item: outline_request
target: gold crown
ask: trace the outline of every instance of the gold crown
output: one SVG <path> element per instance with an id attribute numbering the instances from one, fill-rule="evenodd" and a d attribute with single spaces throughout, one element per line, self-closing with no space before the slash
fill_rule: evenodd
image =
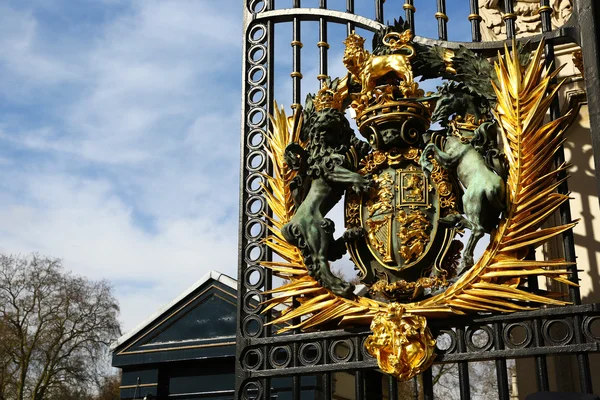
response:
<path id="1" fill-rule="evenodd" d="M 467 114 L 464 118 L 459 115 L 455 117 L 450 121 L 450 125 L 456 129 L 461 130 L 470 130 L 472 131 L 478 128 L 485 120 L 481 119 L 477 121 L 475 120 L 475 116 L 471 114 Z"/>
<path id="2" fill-rule="evenodd" d="M 346 45 L 346 48 L 363 48 L 365 40 L 365 39 L 358 35 L 353 31 L 346 39 L 346 40 L 342 43 Z"/>
<path id="3" fill-rule="evenodd" d="M 342 106 L 342 96 L 338 92 L 334 90 L 329 88 L 327 84 L 324 83 L 322 88 L 318 91 L 313 101 L 314 105 L 316 111 L 320 111 L 327 108 L 340 110 L 341 112 Z"/>
<path id="4" fill-rule="evenodd" d="M 356 110 L 356 121 L 360 132 L 364 132 L 367 127 L 381 124 L 392 121 L 399 121 L 416 120 L 420 121 L 427 130 L 430 124 L 433 104 L 426 101 L 420 102 L 413 98 L 403 98 L 394 94 L 394 91 L 399 89 L 387 84 L 382 90 L 375 93 L 375 98 L 367 103 L 363 102 L 353 103 Z"/>

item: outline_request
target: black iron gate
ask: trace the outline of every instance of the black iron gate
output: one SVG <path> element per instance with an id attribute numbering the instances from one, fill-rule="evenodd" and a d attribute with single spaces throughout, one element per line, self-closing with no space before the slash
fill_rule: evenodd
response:
<path id="1" fill-rule="evenodd" d="M 394 19 L 402 9 L 403 16 L 417 34 L 416 42 L 442 45 L 453 49 L 461 44 L 477 52 L 492 56 L 505 42 L 482 42 L 478 0 L 447 2 L 443 0 L 418 2 L 436 5 L 430 24 L 437 26 L 438 40 L 417 35 L 426 30 L 415 22 L 416 8 L 422 6 L 411 0 L 372 0 L 356 1 L 311 0 L 290 0 L 283 7 L 278 0 L 244 0 L 244 68 L 243 73 L 241 187 L 239 251 L 239 292 L 236 373 L 236 397 L 240 399 L 303 398 L 332 399 L 334 372 L 346 371 L 352 375 L 354 398 L 398 398 L 398 381 L 375 372 L 376 362 L 364 349 L 363 343 L 369 332 L 341 330 L 312 333 L 275 334 L 276 327 L 266 324 L 272 319 L 271 312 L 262 313 L 262 292 L 276 285 L 270 271 L 261 267 L 259 263 L 272 257 L 263 241 L 267 233 L 264 215 L 268 210 L 262 193 L 263 173 L 270 171 L 264 145 L 268 121 L 275 100 L 297 106 L 307 91 L 318 89 L 318 81 L 307 82 L 303 74 L 315 65 L 303 66 L 302 55 L 314 58 L 319 69 L 310 72 L 322 81 L 336 66 L 329 62 L 336 50 L 330 39 L 341 30 L 346 34 L 356 30 L 376 31 L 386 19 Z M 600 351 L 600 340 L 595 321 L 600 321 L 600 305 L 582 305 L 578 288 L 572 286 L 568 292 L 572 306 L 488 317 L 474 317 L 431 321 L 432 329 L 438 340 L 436 365 L 456 363 L 456 385 L 461 399 L 471 398 L 469 363 L 488 360 L 494 364 L 496 373 L 494 387 L 500 399 L 510 399 L 509 367 L 513 359 L 528 357 L 533 359 L 538 391 L 549 391 L 553 379 L 548 372 L 547 357 L 551 355 L 568 355 L 576 360 L 578 381 L 573 389 L 592 394 L 592 382 L 587 353 Z M 552 30 L 550 0 L 541 0 L 537 11 L 541 16 L 542 33 L 526 38 L 534 43 L 546 37 L 545 62 L 552 69 L 557 44 L 574 43 L 581 45 L 595 165 L 600 165 L 600 57 L 597 39 L 600 34 L 600 4 L 593 0 L 574 0 L 571 18 L 562 27 Z M 464 18 L 471 27 L 471 42 L 449 42 L 447 7 L 463 7 L 467 12 Z M 413 382 L 414 398 L 434 399 L 434 376 L 431 369 Z M 508 39 L 514 37 L 516 14 L 511 1 L 504 1 L 505 9 L 502 17 Z M 576 261 L 573 232 L 563 234 L 562 251 L 567 261 Z M 564 223 L 572 221 L 569 205 L 561 207 L 559 219 Z M 551 105 L 551 118 L 560 117 L 561 106 L 557 100 Z M 317 45 L 312 49 L 304 48 L 307 36 Z M 370 18 L 357 15 L 367 5 Z M 569 193 L 567 182 L 557 189 L 562 193 Z M 572 268 L 572 281 L 578 281 L 577 268 Z M 562 149 L 557 156 L 557 164 L 565 160 Z M 600 188 L 600 173 L 596 167 L 597 192 Z M 530 288 L 535 288 L 537 281 L 529 281 Z M 314 382 L 307 386 L 307 376 Z"/>

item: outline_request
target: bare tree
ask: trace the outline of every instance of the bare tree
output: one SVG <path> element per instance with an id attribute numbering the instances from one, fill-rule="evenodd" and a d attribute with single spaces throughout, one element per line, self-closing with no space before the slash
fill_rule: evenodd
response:
<path id="1" fill-rule="evenodd" d="M 95 400 L 120 400 L 120 387 L 121 377 L 118 373 L 104 378 L 101 384 L 100 389 L 98 394 L 95 398 Z"/>
<path id="2" fill-rule="evenodd" d="M 120 327 L 117 319 L 119 310 L 117 302 L 113 295 L 111 286 L 105 281 L 91 281 L 64 271 L 60 260 L 34 255 L 28 257 L 0 256 L 0 329 L 3 340 L 0 346 L 0 399 L 39 400 L 58 397 L 65 387 L 89 388 L 97 381 L 98 369 L 111 341 L 120 335 Z"/>

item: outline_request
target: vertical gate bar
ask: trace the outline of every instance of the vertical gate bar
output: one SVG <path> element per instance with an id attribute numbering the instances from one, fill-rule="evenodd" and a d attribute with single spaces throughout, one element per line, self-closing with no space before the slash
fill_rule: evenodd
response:
<path id="1" fill-rule="evenodd" d="M 369 369 L 364 371 L 363 372 L 363 389 L 364 397 L 368 400 L 374 399 L 380 400 L 383 398 L 383 394 L 382 375 L 374 369 Z"/>
<path id="2" fill-rule="evenodd" d="M 294 17 L 292 23 L 292 35 L 293 35 L 291 44 L 293 48 L 293 71 L 291 75 L 293 82 L 292 92 L 293 100 L 292 107 L 296 113 L 300 110 L 301 102 L 301 81 L 302 77 L 301 68 L 301 49 L 303 45 L 301 41 L 301 21 L 296 17 Z M 292 400 L 300 400 L 301 396 L 301 375 L 294 375 L 292 378 Z M 293 0 L 292 5 L 293 8 L 301 8 L 301 0 Z M 296 355 L 298 354 L 299 348 L 295 343 L 293 348 Z M 295 299 L 292 301 L 297 305 L 297 300 Z"/>
<path id="3" fill-rule="evenodd" d="M 246 117 L 249 108 L 247 98 L 242 98 L 242 107 L 241 130 L 242 134 L 241 147 L 240 200 L 238 256 L 238 299 L 242 299 L 247 292 L 245 277 L 245 272 L 248 267 L 258 265 L 261 260 L 267 260 L 272 255 L 265 246 L 261 246 L 262 252 L 260 259 L 250 262 L 244 256 L 251 241 L 244 236 L 244 228 L 249 218 L 245 211 L 249 195 L 246 189 L 247 179 L 250 172 L 246 162 L 249 152 L 246 139 L 250 128 Z M 265 115 L 272 114 L 274 70 L 272 59 L 274 52 L 274 28 L 272 20 L 263 22 L 266 36 L 264 61 L 259 63 L 265 68 L 265 99 L 264 106 L 255 106 L 265 111 Z M 246 339 L 242 321 L 247 315 L 243 307 L 243 302 L 239 300 L 237 310 L 235 379 L 236 399 L 240 396 L 243 382 L 248 376 L 241 357 Z M 249 46 L 248 29 L 251 25 L 252 15 L 244 6 L 244 61 L 242 75 L 243 88 L 242 93 L 246 94 L 249 83 L 248 72 L 249 64 L 247 51 Z M 259 320 L 261 333 L 263 337 L 270 335 L 270 330 L 263 325 L 270 320 L 268 315 L 261 315 Z M 263 289 L 268 290 L 272 284 L 270 271 L 262 269 L 261 273 L 263 281 Z M 270 395 L 270 378 L 262 378 L 258 382 L 263 388 L 262 393 L 265 397 Z M 264 172 L 270 175 L 271 171 L 271 164 L 266 158 Z M 259 128 L 266 131 L 268 127 L 268 118 Z M 266 8 L 273 8 L 273 0 L 267 0 Z M 269 216 L 271 212 L 267 207 L 266 212 Z M 266 154 L 262 150 L 260 154 Z"/>
<path id="4" fill-rule="evenodd" d="M 549 384 L 547 364 L 547 360 L 545 355 L 538 355 L 534 357 L 536 376 L 536 382 L 538 391 L 549 391 Z M 537 319 L 533 321 L 534 329 L 534 343 L 536 347 L 542 347 L 543 345 L 541 337 L 541 322 Z M 527 278 L 528 287 L 529 291 L 536 293 L 539 289 L 539 283 L 537 277 L 531 276 Z M 530 247 L 528 250 L 527 260 L 535 260 L 535 249 Z"/>
<path id="5" fill-rule="evenodd" d="M 506 31 L 507 39 L 511 39 L 516 36 L 515 22 L 516 18 L 516 14 L 514 14 L 514 9 L 512 1 L 505 1 L 505 14 L 501 17 L 505 22 Z"/>
<path id="6" fill-rule="evenodd" d="M 354 0 L 346 0 L 346 12 L 351 13 L 349 14 L 354 14 Z M 350 35 L 354 30 L 354 24 L 355 23 L 349 22 L 347 24 L 347 35 Z"/>
<path id="7" fill-rule="evenodd" d="M 414 35 L 415 33 L 416 35 L 415 27 L 414 14 L 416 11 L 413 0 L 405 0 L 403 7 L 405 11 L 405 19 Z"/>
<path id="8" fill-rule="evenodd" d="M 579 38 L 583 56 L 584 72 L 589 115 L 590 129 L 595 166 L 596 186 L 598 198 L 600 202 L 600 50 L 598 41 L 600 26 L 598 20 L 600 12 L 600 8 L 596 0 L 579 0 L 574 3 L 576 9 L 578 18 L 576 24 L 579 28 Z"/>
<path id="9" fill-rule="evenodd" d="M 447 36 L 447 22 L 449 18 L 446 13 L 446 7 L 445 0 L 437 0 L 437 12 L 435 13 L 435 17 L 438 22 L 438 36 L 440 40 L 447 41 L 448 37 Z"/>
<path id="10" fill-rule="evenodd" d="M 507 363 L 505 358 L 495 360 L 496 374 L 497 378 L 498 390 L 498 396 L 499 400 L 510 400 L 510 395 L 508 383 Z"/>
<path id="11" fill-rule="evenodd" d="M 383 2 L 384 4 L 385 0 L 375 0 L 376 12 L 375 20 L 378 22 L 383 23 L 384 19 L 384 13 Z"/>
<path id="12" fill-rule="evenodd" d="M 537 386 L 539 391 L 549 391 L 549 384 L 547 364 L 547 360 L 545 355 L 538 355 L 534 357 L 536 372 L 536 378 Z M 534 342 L 536 347 L 540 347 L 543 345 L 540 332 L 541 332 L 541 325 L 540 321 L 536 319 L 533 323 L 534 325 Z M 529 290 L 534 293 L 539 290 L 539 283 L 537 277 L 531 276 L 527 278 Z M 526 259 L 531 260 L 535 260 L 535 250 L 529 247 L 529 253 Z"/>
<path id="13" fill-rule="evenodd" d="M 468 367 L 468 362 L 463 361 L 458 363 L 459 380 L 460 396 L 461 400 L 471 400 L 470 387 L 470 383 Z"/>
<path id="14" fill-rule="evenodd" d="M 398 384 L 396 378 L 392 376 L 388 376 L 389 398 L 389 400 L 397 400 L 398 396 Z"/>
<path id="15" fill-rule="evenodd" d="M 267 24 L 267 70 L 267 84 L 266 93 L 267 97 L 266 102 L 266 107 L 267 115 L 273 115 L 274 95 L 274 64 L 275 38 L 275 27 L 273 21 L 268 21 Z M 267 127 L 268 129 L 268 122 Z"/>
<path id="16" fill-rule="evenodd" d="M 415 400 L 418 400 L 419 398 L 419 387 L 418 376 L 414 376 L 412 380 L 413 386 L 413 396 Z M 394 400 L 396 400 L 395 398 Z M 396 388 L 397 390 L 397 387 Z"/>
<path id="17" fill-rule="evenodd" d="M 270 384 L 271 378 L 264 378 L 260 380 L 263 388 L 263 399 L 266 400 L 270 400 L 271 398 L 271 386 Z"/>
<path id="18" fill-rule="evenodd" d="M 383 4 L 385 0 L 375 0 L 375 20 L 378 22 L 382 23 L 384 18 L 384 13 Z"/>
<path id="19" fill-rule="evenodd" d="M 292 380 L 292 400 L 301 400 L 301 376 L 299 375 L 293 375 Z M 269 400 L 271 399 L 267 399 L 265 400 Z"/>
<path id="20" fill-rule="evenodd" d="M 479 7 L 478 0 L 470 0 L 470 14 L 467 19 L 471 22 L 472 40 L 474 42 L 481 42 L 481 36 L 480 23 L 482 19 L 479 13 Z"/>
<path id="21" fill-rule="evenodd" d="M 547 365 L 546 355 L 535 356 L 536 375 L 536 379 L 538 391 L 549 391 L 549 385 Z M 543 347 L 543 344 L 541 336 L 541 321 L 537 318 L 533 320 L 533 342 L 535 347 L 539 348 Z"/>
<path id="22" fill-rule="evenodd" d="M 292 400 L 300 400 L 301 393 L 300 388 L 301 381 L 298 379 L 299 375 L 294 375 L 292 378 Z M 294 343 L 292 347 L 293 353 L 293 366 L 297 368 L 300 364 L 298 361 L 300 350 L 300 343 Z M 297 308 L 300 304 L 295 296 L 292 301 L 293 303 L 293 308 Z M 292 319 L 292 324 L 297 325 L 300 321 L 300 317 Z M 295 328 L 293 331 L 294 334 L 299 334 L 300 330 Z M 301 110 L 296 107 L 295 112 Z"/>
<path id="23" fill-rule="evenodd" d="M 592 393 L 592 382 L 588 355 L 580 352 L 577 356 L 581 390 L 585 393 Z M 574 263 L 576 262 L 576 255 L 573 231 L 571 229 L 563 233 L 563 245 L 565 260 Z M 540 0 L 540 11 L 542 26 L 542 32 L 548 32 L 552 30 L 551 21 L 551 15 L 553 11 L 549 4 L 549 0 Z M 545 61 L 548 68 L 552 71 L 555 66 L 554 41 L 548 40 L 545 45 Z M 566 224 L 572 221 L 571 211 L 569 202 L 567 201 L 560 206 L 561 223 Z M 576 343 L 583 343 L 584 339 L 581 327 L 582 322 L 581 317 L 576 315 L 574 318 L 574 330 Z M 569 286 L 570 301 L 575 304 L 581 304 L 580 291 L 578 286 Z M 550 106 L 550 115 L 553 120 L 560 116 L 560 106 L 558 97 L 555 97 Z M 556 164 L 560 165 L 565 162 L 564 149 L 562 145 L 556 155 Z M 579 282 L 577 266 L 573 265 L 570 269 L 571 275 L 570 280 L 576 283 Z M 568 182 L 565 179 L 558 187 L 558 192 L 562 194 L 569 194 Z M 563 171 L 557 175 L 557 179 L 560 180 L 567 177 L 567 172 Z M 590 34 L 586 31 L 583 36 Z"/>
<path id="24" fill-rule="evenodd" d="M 431 367 L 422 373 L 422 382 L 423 400 L 434 400 L 433 389 L 433 384 L 432 369 Z"/>
<path id="25" fill-rule="evenodd" d="M 328 48 L 329 50 L 328 38 L 327 21 L 323 18 L 319 18 L 319 42 L 316 44 L 319 49 L 319 60 L 320 58 L 319 75 L 316 77 L 323 83 L 328 74 Z M 326 9 L 327 5 L 327 0 L 320 0 L 320 8 Z"/>
<path id="26" fill-rule="evenodd" d="M 506 359 L 501 358 L 495 360 L 496 373 L 497 377 L 498 391 L 498 396 L 500 400 L 509 400 L 510 398 L 508 383 L 508 376 Z M 505 347 L 502 334 L 503 328 L 501 323 L 494 323 L 493 326 L 494 338 L 495 346 L 496 350 L 504 350 Z"/>
<path id="27" fill-rule="evenodd" d="M 301 49 L 303 45 L 301 39 L 301 22 L 297 17 L 293 17 L 293 38 L 291 44 L 293 48 L 293 71 L 291 75 L 293 82 L 292 94 L 293 96 L 293 109 L 301 105 L 301 81 L 302 77 L 301 68 Z M 294 0 L 293 7 L 300 7 L 300 0 Z"/>
<path id="28" fill-rule="evenodd" d="M 528 276 L 527 279 L 527 283 L 529 291 L 533 293 L 537 293 L 539 289 L 539 285 L 538 278 L 537 276 Z M 531 246 L 527 248 L 527 253 L 526 260 L 533 261 L 537 260 L 536 259 L 535 249 L 535 248 L 531 247 Z"/>
<path id="29" fill-rule="evenodd" d="M 331 400 L 332 396 L 332 381 L 331 377 L 332 373 L 327 372 L 322 375 L 323 398 L 323 400 Z"/>
<path id="30" fill-rule="evenodd" d="M 355 370 L 355 398 L 356 400 L 360 400 L 364 399 L 364 388 L 363 371 L 359 370 Z"/>
<path id="31" fill-rule="evenodd" d="M 536 379 L 538 391 L 549 391 L 549 380 L 548 373 L 546 356 L 535 356 L 536 374 Z"/>
<path id="32" fill-rule="evenodd" d="M 238 240 L 238 277 L 243 277 L 246 266 L 246 261 L 244 255 L 247 245 L 244 233 L 244 226 L 246 221 L 245 204 L 248 196 L 246 190 L 246 182 L 248 175 L 245 160 L 247 156 L 248 152 L 245 139 L 247 131 L 246 120 L 246 115 L 248 107 L 245 94 L 249 85 L 247 75 L 249 69 L 248 60 L 248 28 L 250 19 L 247 9 L 244 4 L 244 26 L 243 49 L 242 84 L 242 106 L 241 123 L 240 132 L 241 130 L 240 151 L 241 156 L 240 163 L 240 202 L 239 217 Z M 236 348 L 235 371 L 235 383 L 236 399 L 241 397 L 239 394 L 242 388 L 242 383 L 246 376 L 246 371 L 240 364 L 242 363 L 241 356 L 242 345 L 240 345 L 244 339 L 242 321 L 245 314 L 242 306 L 242 302 L 238 300 L 236 310 Z M 243 279 L 238 279 L 237 295 L 240 300 L 245 293 L 245 283 Z"/>
<path id="33" fill-rule="evenodd" d="M 470 393 L 470 384 L 468 366 L 468 362 L 458 362 L 460 394 L 461 400 L 467 400 L 471 398 Z M 461 327 L 456 327 L 457 345 L 457 350 L 458 354 L 466 352 L 465 336 L 465 330 Z"/>
<path id="34" fill-rule="evenodd" d="M 273 23 L 269 22 L 267 42 L 267 100 L 266 107 L 267 115 L 272 115 L 274 103 L 274 59 L 275 47 L 275 28 Z M 264 268 L 265 278 L 264 291 L 272 290 L 272 269 Z M 271 378 L 266 377 L 263 381 L 263 385 L 265 396 L 265 400 L 271 400 Z M 272 325 L 267 325 L 266 329 L 262 330 L 265 337 L 270 337 L 273 329 Z M 272 310 L 264 315 L 264 320 L 265 324 L 271 322 Z M 272 249 L 266 248 L 266 260 L 272 260 Z M 266 7 L 274 8 L 274 0 L 269 0 Z M 269 162 L 268 169 L 268 173 L 272 175 L 272 166 Z M 272 210 L 268 209 L 267 212 L 269 216 L 272 216 Z M 265 346 L 265 355 L 267 354 L 267 346 Z M 268 120 L 266 129 L 268 131 Z M 265 357 L 265 362 L 269 358 Z"/>
<path id="35" fill-rule="evenodd" d="M 267 115 L 273 114 L 274 94 L 274 64 L 273 60 L 274 50 L 274 27 L 272 23 L 269 23 L 268 41 L 267 48 L 268 55 L 267 58 Z M 264 399 L 271 400 L 271 378 L 267 378 L 262 379 Z M 265 275 L 264 286 L 264 291 L 272 290 L 272 270 L 265 268 L 264 271 Z M 272 325 L 266 325 L 266 329 L 263 329 L 263 335 L 270 338 L 272 331 Z M 270 323 L 271 319 L 272 313 L 268 311 L 263 318 L 265 324 Z M 272 260 L 272 251 L 267 248 L 266 259 Z M 272 174 L 272 165 L 268 164 L 268 175 Z M 264 354 L 268 355 L 268 346 L 264 346 Z M 268 6 L 274 7 L 274 0 L 270 0 Z M 268 357 L 264 357 L 265 361 L 265 369 L 268 367 L 267 364 Z M 268 215 L 272 217 L 272 210 L 267 210 Z M 268 130 L 268 122 L 265 130 Z"/>
<path id="36" fill-rule="evenodd" d="M 571 229 L 562 234 L 565 260 L 569 262 L 576 262 L 575 247 L 573 233 Z M 550 17 L 553 8 L 544 8 L 549 6 L 549 0 L 541 0 L 540 12 L 542 19 L 542 32 L 548 32 L 552 29 Z M 555 58 L 554 45 L 552 41 L 548 40 L 545 45 L 545 62 L 550 71 L 554 70 L 555 66 Z M 566 224 L 572 221 L 570 206 L 569 202 L 565 202 L 560 208 L 561 220 L 561 224 Z M 574 304 L 581 304 L 580 291 L 578 286 L 569 286 L 570 301 Z M 550 106 L 550 116 L 553 120 L 560 117 L 560 106 L 558 97 L 555 97 Z M 578 284 L 579 282 L 577 267 L 575 265 L 569 268 L 571 275 L 570 280 Z M 562 145 L 556 156 L 556 161 L 557 165 L 562 164 L 565 160 L 564 150 Z M 566 180 L 558 186 L 558 192 L 562 194 L 569 194 L 568 184 Z M 557 176 L 558 180 L 565 178 L 568 172 L 564 171 Z"/>
<path id="37" fill-rule="evenodd" d="M 292 376 L 292 381 L 291 394 L 292 400 L 301 400 L 301 386 L 300 375 L 296 374 Z M 300 345 L 298 343 L 294 343 L 292 347 L 293 354 L 292 357 L 293 366 L 295 367 L 299 366 L 298 360 L 299 354 L 299 349 Z M 294 303 L 298 302 L 294 298 Z M 294 321 L 292 322 L 295 324 L 298 322 Z"/>

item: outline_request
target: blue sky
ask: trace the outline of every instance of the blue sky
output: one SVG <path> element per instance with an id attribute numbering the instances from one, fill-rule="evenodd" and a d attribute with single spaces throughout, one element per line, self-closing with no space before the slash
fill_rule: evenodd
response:
<path id="1" fill-rule="evenodd" d="M 25 254 L 33 251 L 64 259 L 65 268 L 93 279 L 108 279 L 113 283 L 121 305 L 124 330 L 131 328 L 212 269 L 236 276 L 241 77 L 242 0 L 3 0 L 0 9 L 0 251 Z M 434 0 L 421 5 L 417 0 L 417 33 L 436 37 Z M 291 104 L 289 60 L 281 58 L 277 65 L 279 103 Z M 316 51 L 309 50 L 303 55 L 305 90 L 316 89 Z M 399 11 L 402 2 L 389 0 L 385 6 L 390 20 Z M 332 34 L 332 57 L 342 52 L 341 39 Z M 292 52 L 287 37 L 280 49 L 282 57 Z M 464 40 L 468 27 L 468 21 L 457 24 Z M 341 73 L 340 63 L 331 67 L 331 74 Z M 317 37 L 305 28 L 307 42 Z M 460 16 L 466 21 L 467 9 Z M 364 9 L 368 17 L 374 12 Z"/>
<path id="2" fill-rule="evenodd" d="M 241 25 L 242 13 L 237 1 L 118 1 L 100 0 L 24 1 L 1 1 L 0 5 L 0 166 L 2 173 L 0 196 L 0 250 L 9 253 L 35 252 L 63 258 L 66 268 L 94 279 L 108 279 L 113 282 L 121 305 L 124 328 L 129 329 L 213 268 L 235 276 L 237 239 Z"/>

